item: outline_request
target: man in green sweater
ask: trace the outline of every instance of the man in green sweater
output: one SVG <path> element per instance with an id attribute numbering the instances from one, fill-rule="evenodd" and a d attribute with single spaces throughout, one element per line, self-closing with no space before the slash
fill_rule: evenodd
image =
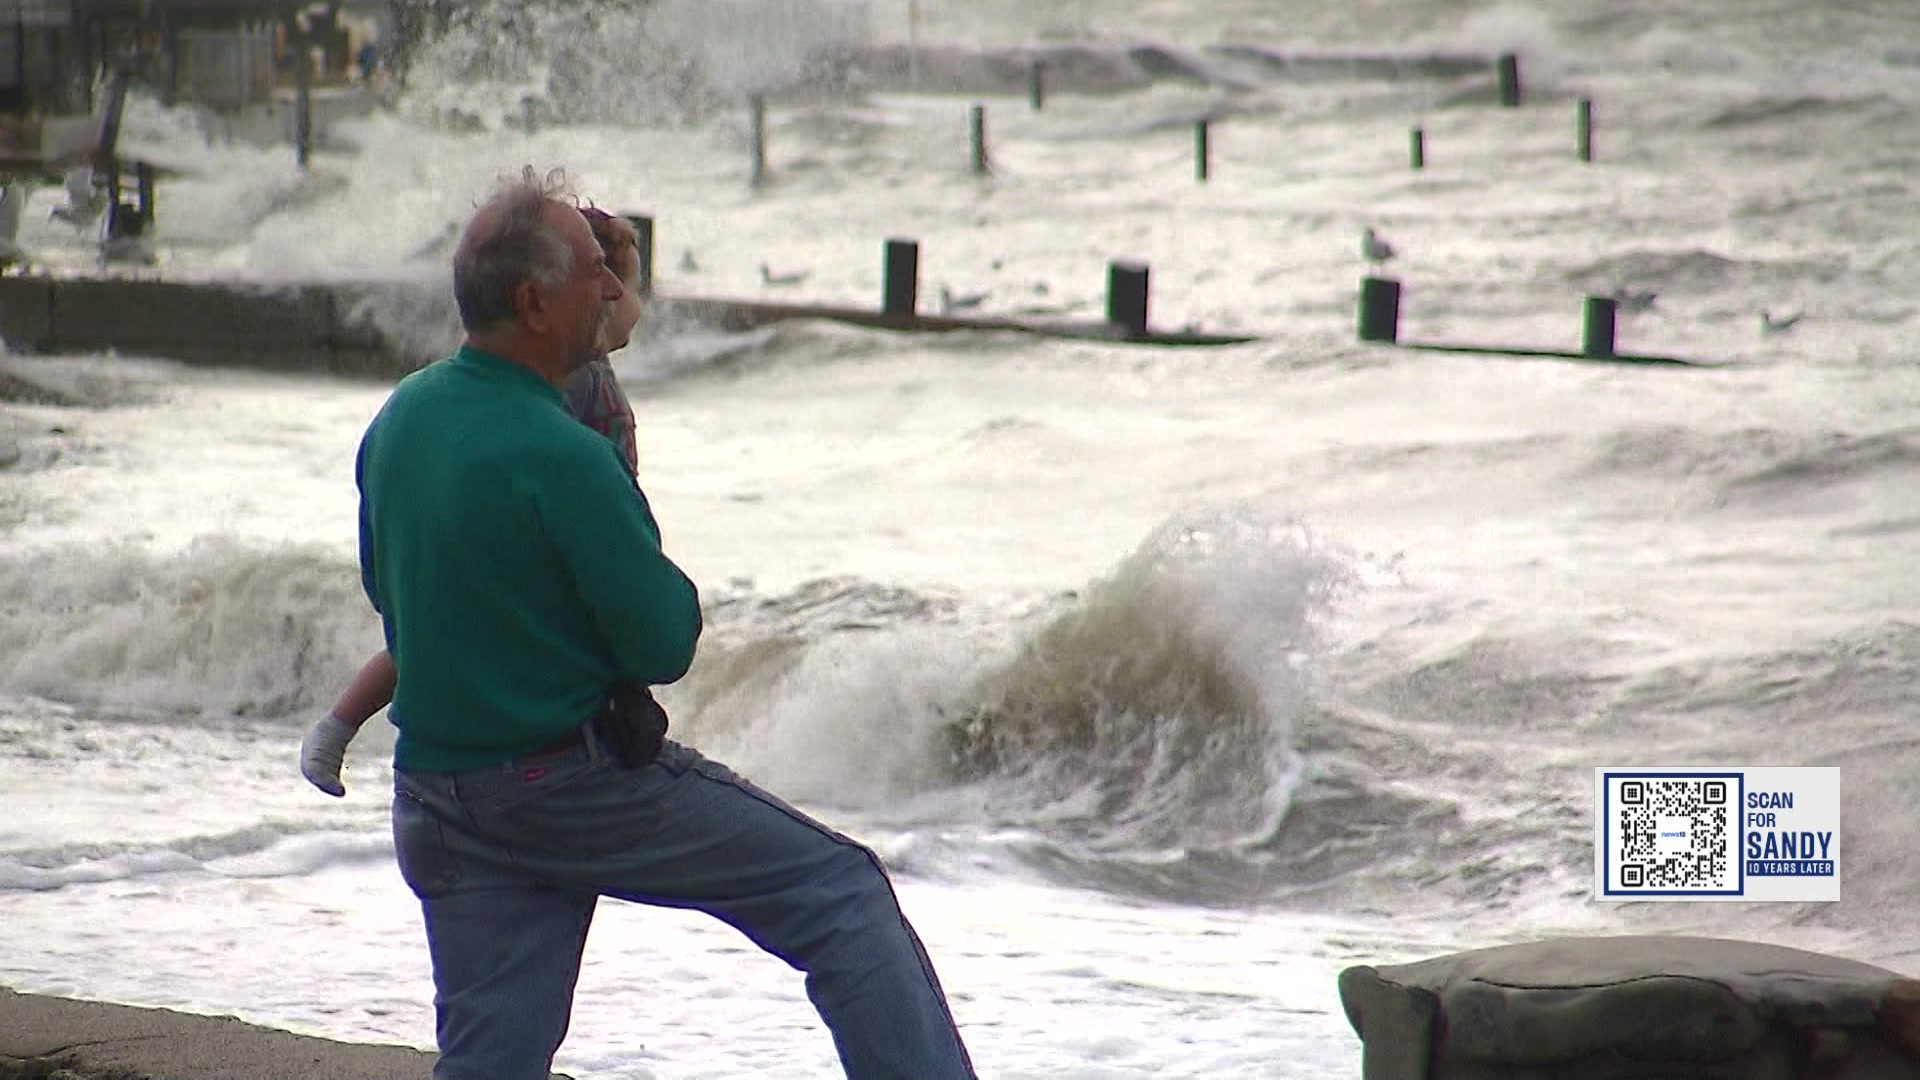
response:
<path id="1" fill-rule="evenodd" d="M 436 987 L 438 1080 L 545 1080 L 567 1027 L 587 929 L 599 896 L 705 911 L 801 971 L 851 1080 L 963 1080 L 974 1075 L 935 973 L 874 854 L 679 743 L 623 740 L 603 720 L 613 699 L 634 707 L 631 688 L 673 682 L 689 669 L 702 623 L 696 587 L 665 554 L 650 508 L 613 444 L 566 413 L 557 385 L 598 353 L 605 319 L 623 289 L 562 186 L 530 170 L 475 212 L 454 253 L 454 291 L 468 339 L 456 354 L 403 379 L 364 435 L 357 462 L 362 576 L 399 674 L 390 715 L 397 728 L 393 824 L 399 868 L 423 906 Z"/>

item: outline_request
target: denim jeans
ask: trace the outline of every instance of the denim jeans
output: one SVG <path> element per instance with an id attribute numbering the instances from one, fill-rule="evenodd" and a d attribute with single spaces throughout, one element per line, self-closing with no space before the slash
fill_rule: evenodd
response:
<path id="1" fill-rule="evenodd" d="M 657 761 L 641 769 L 624 768 L 590 736 L 570 751 L 457 774 L 396 773 L 392 822 L 401 874 L 422 903 L 436 989 L 437 1080 L 544 1080 L 566 1032 L 588 927 L 599 896 L 702 911 L 735 927 L 762 948 L 804 973 L 807 993 L 830 1031 L 849 1080 L 962 1080 L 975 1075 L 931 963 L 898 904 L 885 871 L 872 851 L 809 818 L 697 752 L 669 740 Z"/>

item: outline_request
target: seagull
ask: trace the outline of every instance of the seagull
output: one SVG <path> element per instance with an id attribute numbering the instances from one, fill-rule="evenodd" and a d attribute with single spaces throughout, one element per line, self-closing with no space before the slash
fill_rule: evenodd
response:
<path id="1" fill-rule="evenodd" d="M 1804 312 L 1796 312 L 1790 315 L 1780 316 L 1775 316 L 1768 310 L 1761 311 L 1761 333 L 1766 334 L 1782 333 L 1792 329 L 1804 316 Z"/>
<path id="2" fill-rule="evenodd" d="M 760 266 L 760 273 L 763 284 L 773 286 L 785 286 L 798 284 L 804 281 L 809 275 L 809 271 L 803 270 L 784 273 L 774 273 L 764 261 Z"/>
<path id="3" fill-rule="evenodd" d="M 1659 293 L 1653 290 L 1630 290 L 1623 287 L 1615 290 L 1610 296 L 1616 303 L 1620 311 L 1631 314 L 1653 310 Z"/>
<path id="4" fill-rule="evenodd" d="M 989 297 L 990 289 L 968 294 L 956 294 L 947 286 L 943 284 L 940 288 L 940 308 L 943 313 L 976 309 Z"/>
<path id="5" fill-rule="evenodd" d="M 678 269 L 684 273 L 697 273 L 700 269 L 691 248 L 685 248 L 678 264 Z"/>
<path id="6" fill-rule="evenodd" d="M 1378 265 L 1396 257 L 1397 253 L 1391 244 L 1378 234 L 1373 227 L 1369 226 L 1364 231 L 1361 248 L 1363 256 L 1372 264 Z"/>

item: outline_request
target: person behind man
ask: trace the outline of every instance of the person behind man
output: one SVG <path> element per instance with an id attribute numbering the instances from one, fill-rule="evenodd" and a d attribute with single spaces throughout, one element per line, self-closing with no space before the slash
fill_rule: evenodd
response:
<path id="1" fill-rule="evenodd" d="M 595 207 L 581 209 L 609 266 L 624 285 L 607 324 L 602 350 L 593 360 L 571 373 L 560 388 L 569 414 L 613 442 L 630 472 L 638 474 L 637 425 L 631 404 L 620 385 L 607 354 L 627 346 L 644 306 L 638 289 L 640 268 L 636 233 L 628 222 Z M 368 719 L 390 704 L 398 677 L 390 653 L 383 649 L 367 660 L 325 714 L 305 733 L 299 748 L 299 767 L 304 777 L 320 791 L 342 798 L 346 790 L 341 777 L 346 750 Z"/>
<path id="2" fill-rule="evenodd" d="M 545 1080 L 567 1028 L 588 928 L 599 896 L 698 910 L 723 920 L 801 972 L 850 1080 L 957 1080 L 975 1075 L 934 970 L 874 854 L 672 739 L 640 759 L 611 745 L 598 719 L 616 688 L 671 683 L 688 671 L 702 627 L 697 588 L 665 554 L 649 505 L 612 443 L 567 415 L 557 386 L 596 355 L 620 286 L 558 176 L 527 170 L 474 213 L 454 253 L 454 293 L 468 338 L 454 355 L 403 379 L 365 432 L 357 458 L 362 576 L 399 674 L 390 714 L 396 727 L 393 832 L 399 870 L 422 904 L 436 993 L 437 1080 Z"/>

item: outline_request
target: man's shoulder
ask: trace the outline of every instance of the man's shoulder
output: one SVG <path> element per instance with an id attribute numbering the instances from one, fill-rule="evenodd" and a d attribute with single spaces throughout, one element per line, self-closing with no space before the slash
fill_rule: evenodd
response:
<path id="1" fill-rule="evenodd" d="M 456 368 L 456 354 L 432 361 L 407 374 L 396 384 L 395 393 L 410 392 L 445 384 L 449 381 Z"/>

